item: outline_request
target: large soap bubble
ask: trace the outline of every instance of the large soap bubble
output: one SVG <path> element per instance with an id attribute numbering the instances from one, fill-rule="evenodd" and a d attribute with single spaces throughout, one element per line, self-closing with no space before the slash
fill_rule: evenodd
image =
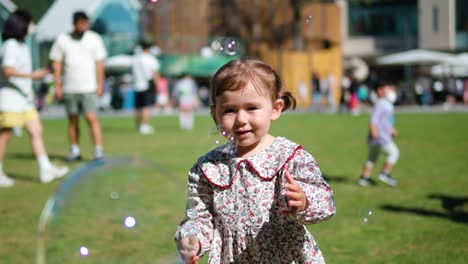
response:
<path id="1" fill-rule="evenodd" d="M 64 181 L 53 195 L 48 199 L 40 216 L 37 264 L 65 263 L 180 263 L 173 238 L 179 220 L 182 219 L 185 184 L 154 163 L 127 156 L 118 156 L 90 162 L 78 168 Z"/>

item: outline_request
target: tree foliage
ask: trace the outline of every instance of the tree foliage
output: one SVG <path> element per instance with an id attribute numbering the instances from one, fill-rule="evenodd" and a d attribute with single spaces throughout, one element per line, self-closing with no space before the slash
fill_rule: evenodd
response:
<path id="1" fill-rule="evenodd" d="M 13 0 L 13 3 L 19 8 L 28 10 L 31 14 L 36 22 L 44 15 L 47 10 L 52 4 L 55 0 Z"/>

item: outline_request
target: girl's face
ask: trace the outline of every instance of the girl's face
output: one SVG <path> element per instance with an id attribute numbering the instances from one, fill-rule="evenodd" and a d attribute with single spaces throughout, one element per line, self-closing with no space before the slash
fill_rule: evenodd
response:
<path id="1" fill-rule="evenodd" d="M 217 124 L 222 126 L 227 133 L 233 135 L 237 143 L 238 155 L 242 157 L 242 153 L 251 153 L 262 149 L 268 145 L 268 132 L 270 127 L 271 121 L 277 119 L 281 114 L 284 103 L 280 98 L 272 103 L 271 97 L 266 90 L 258 91 L 250 82 L 244 89 L 237 91 L 226 91 L 215 98 L 216 105 L 211 107 L 211 111 Z"/>

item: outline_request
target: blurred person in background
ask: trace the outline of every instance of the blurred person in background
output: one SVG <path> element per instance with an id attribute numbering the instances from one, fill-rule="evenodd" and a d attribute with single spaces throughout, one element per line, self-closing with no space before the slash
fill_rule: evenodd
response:
<path id="1" fill-rule="evenodd" d="M 169 83 L 168 79 L 162 76 L 160 76 L 160 77 L 157 84 L 157 94 L 156 105 L 156 109 L 163 112 L 163 113 L 167 113 L 171 112 L 171 106 L 169 100 Z"/>
<path id="2" fill-rule="evenodd" d="M 350 94 L 349 90 L 351 82 L 349 77 L 345 75 L 342 79 L 341 82 L 341 90 L 340 99 L 339 112 L 345 112 L 349 111 L 349 106 Z"/>
<path id="3" fill-rule="evenodd" d="M 72 162 L 72 161 L 81 160 L 81 152 L 78 144 L 80 132 L 79 127 L 79 115 L 83 114 L 90 130 L 92 139 L 94 146 L 94 158 L 99 159 L 103 157 L 102 135 L 97 113 L 98 109 L 98 97 L 102 95 L 103 89 L 104 70 L 103 61 L 107 54 L 101 37 L 96 33 L 89 30 L 89 20 L 87 15 L 83 11 L 78 11 L 73 14 L 73 32 L 60 34 L 55 41 L 51 49 L 49 56 L 53 63 L 55 92 L 57 100 L 64 100 L 65 106 L 69 121 L 68 130 L 69 139 L 71 147 L 67 161 Z M 63 72 L 63 86 L 61 77 Z"/>
<path id="4" fill-rule="evenodd" d="M 349 108 L 353 116 L 357 116 L 360 115 L 360 106 L 359 102 L 358 93 L 359 88 L 361 85 L 360 83 L 355 77 L 351 76 L 351 81 L 349 89 L 349 96 L 350 94 L 349 103 Z"/>
<path id="5" fill-rule="evenodd" d="M 320 111 L 322 106 L 322 89 L 320 79 L 318 73 L 314 71 L 312 74 L 312 107 Z"/>
<path id="6" fill-rule="evenodd" d="M 463 101 L 465 105 L 468 104 L 468 78 L 465 78 L 463 82 Z"/>
<path id="7" fill-rule="evenodd" d="M 146 40 L 142 40 L 140 44 L 142 51 L 135 56 L 133 62 L 132 67 L 135 95 L 135 116 L 136 126 L 140 134 L 152 134 L 154 131 L 153 127 L 149 124 L 150 116 L 150 110 L 155 104 L 157 84 L 159 80 L 159 70 L 160 66 L 156 58 L 151 53 L 152 44 Z"/>
<path id="8" fill-rule="evenodd" d="M 198 100 L 197 97 L 197 85 L 194 79 L 188 74 L 184 73 L 180 79 L 175 83 L 174 88 L 173 94 L 175 99 L 177 100 L 177 104 L 179 108 L 179 125 L 182 130 L 192 130 L 194 123 L 194 111 L 197 105 Z"/>
<path id="9" fill-rule="evenodd" d="M 368 145 L 368 158 L 364 165 L 362 175 L 358 181 L 358 185 L 365 186 L 375 185 L 375 181 L 371 179 L 371 175 L 373 167 L 381 151 L 388 155 L 383 169 L 379 175 L 379 180 L 391 186 L 396 186 L 397 182 L 391 175 L 393 168 L 399 157 L 399 150 L 393 139 L 398 135 L 398 131 L 395 129 L 394 110 L 393 104 L 395 103 L 397 97 L 394 84 L 384 81 L 379 81 L 376 92 L 379 98 L 376 103 L 372 111 L 369 124 Z"/>
<path id="10" fill-rule="evenodd" d="M 336 80 L 333 74 L 332 73 L 328 73 L 325 79 L 325 85 L 329 86 L 328 87 L 328 96 L 327 101 L 328 99 L 328 105 L 329 111 L 333 113 L 336 112 L 337 108 L 336 101 L 336 95 L 335 86 Z"/>
<path id="11" fill-rule="evenodd" d="M 2 66 L 3 80 L 0 89 L 0 187 L 10 187 L 14 185 L 14 181 L 5 174 L 3 168 L 3 160 L 6 149 L 13 133 L 12 129 L 16 127 L 25 127 L 30 136 L 33 153 L 38 160 L 40 181 L 45 183 L 64 176 L 68 171 L 67 166 L 57 166 L 52 164 L 49 160 L 43 139 L 43 128 L 38 113 L 34 104 L 34 93 L 32 87 L 32 80 L 38 80 L 42 79 L 50 72 L 46 69 L 32 70 L 31 54 L 29 47 L 25 42 L 28 32 L 30 32 L 34 25 L 30 13 L 24 10 L 15 10 L 8 18 L 5 22 L 2 33 L 2 39 L 3 43 L 2 48 L 3 59 Z"/>

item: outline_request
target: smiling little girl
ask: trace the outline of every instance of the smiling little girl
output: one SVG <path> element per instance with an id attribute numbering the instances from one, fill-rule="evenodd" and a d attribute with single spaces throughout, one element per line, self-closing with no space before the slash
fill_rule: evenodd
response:
<path id="1" fill-rule="evenodd" d="M 189 172 L 186 218 L 180 225 L 175 236 L 180 254 L 185 263 L 197 263 L 199 257 L 210 251 L 208 263 L 324 263 L 324 259 L 318 246 L 304 224 L 317 223 L 328 219 L 335 214 L 335 208 L 332 190 L 323 178 L 317 163 L 313 157 L 299 145 L 283 137 L 275 137 L 269 133 L 271 121 L 278 119 L 283 111 L 295 107 L 295 98 L 288 92 L 283 92 L 283 86 L 280 77 L 270 66 L 256 59 L 238 59 L 225 64 L 211 79 L 211 113 L 217 125 L 223 128 L 224 133 L 234 137 L 234 141 L 215 149 L 200 158 Z M 235 156 L 225 149 L 236 149 Z"/>

